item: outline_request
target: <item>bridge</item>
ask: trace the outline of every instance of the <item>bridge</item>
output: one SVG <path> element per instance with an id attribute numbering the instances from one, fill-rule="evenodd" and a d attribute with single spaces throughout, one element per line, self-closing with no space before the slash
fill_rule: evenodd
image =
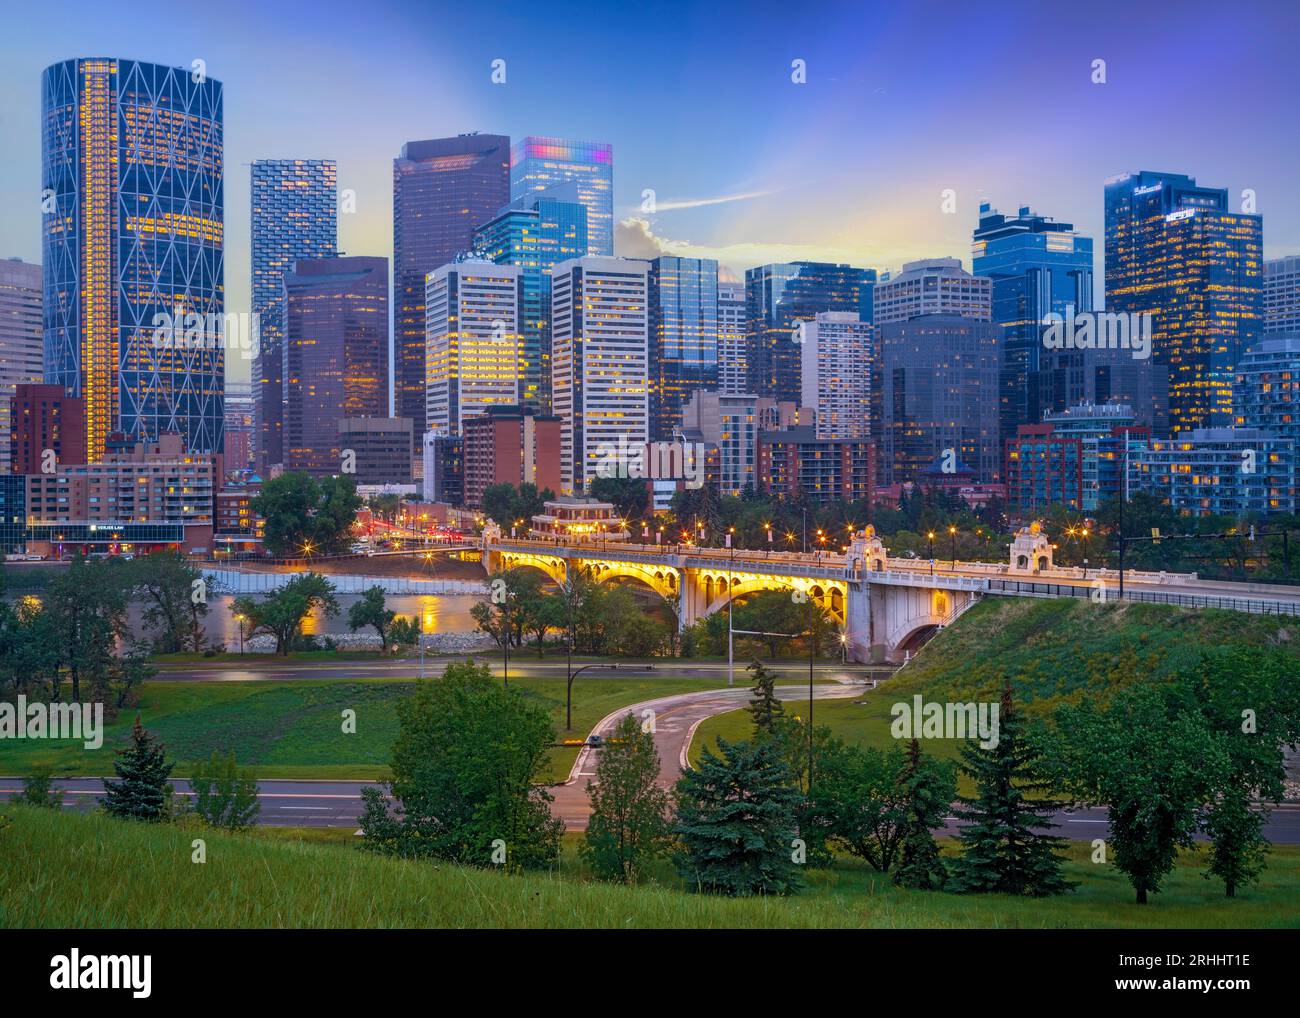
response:
<path id="1" fill-rule="evenodd" d="M 1087 598 L 1101 603 L 1120 599 L 1119 571 L 1054 566 L 1052 545 L 1037 523 L 1016 532 L 1006 564 L 891 557 L 871 526 L 854 534 L 845 553 L 807 553 L 612 542 L 507 537 L 491 522 L 483 529 L 483 562 L 488 572 L 527 567 L 538 569 L 557 582 L 564 582 L 572 563 L 580 563 L 598 582 L 636 580 L 675 604 L 680 628 L 726 607 L 728 601 L 762 590 L 789 590 L 795 598 L 820 604 L 843 630 L 847 657 L 856 662 L 900 661 L 937 630 L 950 624 L 983 596 Z M 1300 587 L 1201 580 L 1195 573 L 1160 573 L 1124 570 L 1123 600 L 1300 616 Z"/>

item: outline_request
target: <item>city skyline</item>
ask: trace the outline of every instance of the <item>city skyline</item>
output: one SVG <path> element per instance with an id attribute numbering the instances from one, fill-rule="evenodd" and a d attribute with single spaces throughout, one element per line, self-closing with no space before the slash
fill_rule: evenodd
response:
<path id="1" fill-rule="evenodd" d="M 713 257 L 732 279 L 757 264 L 809 259 L 892 271 L 913 258 L 960 257 L 967 266 L 981 199 L 1007 210 L 1027 204 L 1097 240 L 1103 235 L 1103 181 L 1140 168 L 1187 174 L 1227 189 L 1234 208 L 1249 187 L 1265 219 L 1264 254 L 1268 259 L 1300 250 L 1300 208 L 1282 176 L 1294 150 L 1278 96 L 1300 81 L 1287 61 L 1272 61 L 1296 15 L 1264 9 L 1237 19 L 1227 39 L 1207 20 L 1168 25 L 1154 13 L 1125 11 L 1131 30 L 1124 39 L 1041 12 L 1024 5 L 981 17 L 981 45 L 969 45 L 969 14 L 927 15 L 902 10 L 789 12 L 785 31 L 772 32 L 773 15 L 754 11 L 751 24 L 719 10 L 645 19 L 633 33 L 649 52 L 683 48 L 691 57 L 677 73 L 632 66 L 596 48 L 583 74 L 557 73 L 535 59 L 564 30 L 592 39 L 616 39 L 635 14 L 605 10 L 599 27 L 585 26 L 579 9 L 566 26 L 524 13 L 487 22 L 453 11 L 446 35 L 475 40 L 454 50 L 430 30 L 428 16 L 382 5 L 341 44 L 341 9 L 327 6 L 298 21 L 311 62 L 277 48 L 273 60 L 258 61 L 266 43 L 169 7 L 164 29 L 141 17 L 127 27 L 86 11 L 55 40 L 33 23 L 14 23 L 0 117 L 9 153 L 0 180 L 8 194 L 33 186 L 39 164 L 39 75 L 46 65 L 78 56 L 125 55 L 188 68 L 196 58 L 226 87 L 227 311 L 249 310 L 247 164 L 258 158 L 336 159 L 340 191 L 355 194 L 357 212 L 339 216 L 340 250 L 391 259 L 391 157 L 407 140 L 475 132 L 594 139 L 614 148 L 615 253 L 631 257 Z M 15 201 L 0 210 L 4 255 L 38 261 L 40 216 Z M 1031 76 L 1038 85 L 1018 98 L 1017 127 L 979 115 Z M 1176 56 L 1181 44 L 1212 39 L 1219 74 Z M 1186 129 L 1180 109 L 1216 114 L 1214 144 Z M 440 95 L 435 115 L 398 101 L 412 90 Z M 321 54 L 337 55 L 347 74 L 321 76 Z M 983 75 L 979 66 L 1014 59 L 1015 75 Z M 720 23 L 749 46 L 714 46 Z M 406 62 L 402 57 L 424 46 L 447 59 Z M 806 61 L 806 84 L 791 81 L 793 60 Z M 1106 84 L 1093 84 L 1095 59 L 1106 59 Z M 1144 35 L 1161 41 L 1162 60 L 1143 48 Z M 940 193 L 955 191 L 955 212 L 942 212 Z M 864 21 L 874 29 L 863 38 L 842 30 Z M 491 82 L 495 60 L 504 60 L 504 84 Z M 230 378 L 243 381 L 247 366 L 231 361 Z M 895 52 L 912 36 L 911 61 Z M 762 105 L 764 117 L 731 116 Z M 1061 137 L 1058 156 L 1045 140 Z M 596 101 L 577 101 L 585 86 Z"/>

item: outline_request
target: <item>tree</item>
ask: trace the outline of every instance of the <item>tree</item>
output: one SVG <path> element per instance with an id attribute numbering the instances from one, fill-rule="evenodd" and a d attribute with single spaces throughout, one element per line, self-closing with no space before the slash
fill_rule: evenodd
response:
<path id="1" fill-rule="evenodd" d="M 955 780 L 951 769 L 922 756 L 918 739 L 909 742 L 904 769 L 900 777 L 903 802 L 903 819 L 899 842 L 899 864 L 894 876 L 894 882 L 903 887 L 921 890 L 941 890 L 947 880 L 947 873 L 931 830 L 942 825 L 955 793 Z"/>
<path id="2" fill-rule="evenodd" d="M 33 769 L 30 775 L 23 779 L 23 791 L 17 796 L 17 800 L 31 806 L 42 808 L 61 809 L 64 793 L 53 786 L 52 769 L 49 765 L 43 765 Z"/>
<path id="3" fill-rule="evenodd" d="M 275 638 L 277 654 L 288 654 L 300 639 L 302 621 L 314 610 L 320 610 L 327 616 L 338 615 L 339 609 L 333 585 L 323 575 L 309 572 L 295 577 L 277 590 L 268 594 L 259 602 L 250 597 L 235 598 L 231 606 L 232 612 L 247 619 L 250 625 L 249 636 L 265 632 Z"/>
<path id="4" fill-rule="evenodd" d="M 129 563 L 126 570 L 133 597 L 142 603 L 141 619 L 145 626 L 154 631 L 153 648 L 157 653 L 172 653 L 185 650 L 198 654 L 202 651 L 205 635 L 203 621 L 208 611 L 208 588 L 202 572 L 196 568 L 178 551 L 156 551 Z"/>
<path id="5" fill-rule="evenodd" d="M 350 550 L 357 515 L 363 504 L 363 500 L 357 493 L 355 480 L 352 476 L 336 475 L 322 479 L 319 483 L 319 497 L 315 510 L 310 533 L 311 552 L 319 554 L 341 554 Z"/>
<path id="6" fill-rule="evenodd" d="M 386 607 L 384 588 L 378 584 L 365 590 L 359 600 L 350 606 L 348 616 L 349 629 L 353 632 L 368 626 L 373 627 L 381 641 L 381 647 L 383 654 L 388 651 L 390 629 L 396 617 L 396 613 Z"/>
<path id="7" fill-rule="evenodd" d="M 1219 785 L 1228 769 L 1227 756 L 1185 683 L 1143 684 L 1123 688 L 1104 708 L 1092 699 L 1059 708 L 1055 714 L 1061 783 L 1082 798 L 1109 807 L 1109 843 L 1116 866 L 1130 879 L 1138 904 L 1145 904 L 1172 868 L 1179 849 L 1190 846 L 1198 824 L 1198 811 L 1211 789 Z"/>
<path id="8" fill-rule="evenodd" d="M 587 783 L 592 812 L 580 851 L 585 861 L 601 877 L 625 883 L 635 882 L 647 863 L 663 853 L 669 841 L 669 793 L 658 785 L 660 762 L 652 734 L 644 730 L 635 716 L 628 712 L 600 751 L 594 780 Z"/>
<path id="9" fill-rule="evenodd" d="M 73 701 L 80 701 L 82 680 L 88 680 L 91 685 L 102 683 L 111 663 L 115 644 L 128 634 L 126 597 L 121 579 L 107 562 L 90 562 L 79 556 L 51 582 L 45 604 L 53 637 L 59 650 L 59 664 L 67 669 L 71 679 Z"/>
<path id="10" fill-rule="evenodd" d="M 398 809 L 392 810 L 383 792 L 373 787 L 363 789 L 364 807 L 361 824 L 366 846 L 376 851 L 407 857 L 430 856 L 484 867 L 496 861 L 510 869 L 550 866 L 558 856 L 563 823 L 550 815 L 551 796 L 539 785 L 555 736 L 547 707 L 493 680 L 489 666 L 465 662 L 448 665 L 440 679 L 416 682 L 414 693 L 398 702 L 399 734 L 393 746 L 387 788 Z"/>
<path id="11" fill-rule="evenodd" d="M 777 720 L 783 713 L 783 708 L 774 691 L 775 675 L 767 670 L 761 661 L 755 659 L 747 669 L 753 676 L 754 682 L 752 688 L 753 696 L 747 708 L 752 720 L 756 738 L 775 734 Z"/>
<path id="12" fill-rule="evenodd" d="M 604 653 L 627 658 L 641 658 L 653 656 L 660 652 L 666 641 L 666 627 L 648 616 L 640 607 L 631 593 L 622 587 L 613 587 L 604 592 L 601 616 L 604 633 Z"/>
<path id="13" fill-rule="evenodd" d="M 645 512 L 649 504 L 649 493 L 646 480 L 642 478 L 624 478 L 612 476 L 594 478 L 589 487 L 589 494 L 595 499 L 612 504 L 622 518 L 628 520 L 640 518 Z"/>
<path id="14" fill-rule="evenodd" d="M 484 514 L 498 524 L 506 533 L 521 520 L 527 525 L 534 516 L 543 513 L 545 501 L 553 501 L 556 497 L 554 492 L 548 488 L 539 490 L 536 485 L 530 482 L 522 483 L 517 489 L 508 481 L 486 486 L 481 497 L 481 504 Z"/>
<path id="15" fill-rule="evenodd" d="M 961 892 L 998 893 L 1039 897 L 1063 893 L 1075 886 L 1063 878 L 1059 854 L 1064 839 L 1040 832 L 1056 827 L 1049 816 L 1063 804 L 1045 798 L 1029 799 L 1026 794 L 1046 792 L 1050 787 L 1043 761 L 1043 754 L 1013 702 L 1009 681 L 1002 690 L 996 744 L 986 749 L 969 740 L 960 747 L 961 771 L 973 779 L 978 793 L 973 797 L 960 796 L 956 816 L 969 822 L 957 833 L 964 852 L 955 863 L 953 889 Z"/>
<path id="16" fill-rule="evenodd" d="M 356 492 L 355 481 L 350 477 L 328 477 L 319 482 L 303 472 L 289 472 L 265 482 L 259 495 L 252 500 L 251 509 L 264 520 L 264 545 L 271 554 L 293 556 L 308 554 L 331 554 L 346 551 L 351 545 L 351 531 L 363 502 Z"/>
<path id="17" fill-rule="evenodd" d="M 685 772 L 675 786 L 676 818 L 674 829 L 681 847 L 675 859 L 680 875 L 698 891 L 729 895 L 788 894 L 803 886 L 793 854 L 800 794 L 789 784 L 790 775 L 776 748 L 768 741 L 730 743 L 718 738 L 718 756 L 706 747 L 698 766 Z"/>
<path id="18" fill-rule="evenodd" d="M 897 860 L 906 816 L 907 800 L 902 779 L 908 762 L 901 747 L 893 746 L 886 750 L 841 745 L 818 761 L 815 787 L 811 793 L 809 811 L 812 825 L 822 830 L 828 843 L 858 856 L 879 872 L 888 872 Z"/>
<path id="19" fill-rule="evenodd" d="M 1226 897 L 1235 897 L 1237 888 L 1254 883 L 1263 871 L 1268 843 L 1261 832 L 1268 815 L 1265 811 L 1252 810 L 1249 795 L 1241 789 L 1228 789 L 1207 807 L 1203 817 L 1203 828 L 1211 840 L 1209 864 L 1205 876 L 1214 876 L 1224 881 Z"/>
<path id="20" fill-rule="evenodd" d="M 119 781 L 105 780 L 102 804 L 107 814 L 120 818 L 156 822 L 167 819 L 170 813 L 171 789 L 167 781 L 175 764 L 166 762 L 163 747 L 156 737 L 142 727 L 140 719 L 137 714 L 129 746 L 115 754 L 114 769 Z"/>
<path id="21" fill-rule="evenodd" d="M 233 751 L 223 755 L 215 750 L 206 764 L 201 762 L 194 765 L 190 781 L 191 789 L 194 793 L 193 811 L 208 825 L 225 830 L 235 831 L 245 829 L 253 824 L 260 810 L 256 780 L 251 771 L 238 769 Z"/>

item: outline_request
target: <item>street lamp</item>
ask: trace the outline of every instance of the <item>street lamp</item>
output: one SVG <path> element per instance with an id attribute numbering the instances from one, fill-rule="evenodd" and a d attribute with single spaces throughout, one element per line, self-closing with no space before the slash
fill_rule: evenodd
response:
<path id="1" fill-rule="evenodd" d="M 932 577 L 934 574 L 935 568 L 934 551 L 935 531 L 928 531 L 927 536 L 929 543 L 930 570 Z"/>
<path id="2" fill-rule="evenodd" d="M 238 624 L 240 639 L 240 654 L 243 655 L 244 651 L 244 621 L 245 617 L 241 614 L 237 614 L 234 616 Z"/>
<path id="3" fill-rule="evenodd" d="M 955 571 L 956 565 L 956 546 L 955 544 L 957 529 L 955 525 L 949 525 L 949 532 L 952 544 L 952 567 Z"/>
<path id="4" fill-rule="evenodd" d="M 734 544 L 733 537 L 735 529 L 733 525 L 728 531 L 727 544 L 729 552 L 728 587 L 728 686 L 734 685 L 733 611 L 734 595 Z"/>

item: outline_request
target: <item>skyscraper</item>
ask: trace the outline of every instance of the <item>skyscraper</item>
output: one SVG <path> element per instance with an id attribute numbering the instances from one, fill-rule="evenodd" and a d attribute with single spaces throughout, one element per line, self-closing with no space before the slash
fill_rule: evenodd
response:
<path id="1" fill-rule="evenodd" d="M 1110 179 L 1105 186 L 1105 270 L 1107 311 L 1128 314 L 1153 313 L 1152 360 L 1168 367 L 1169 423 L 1171 432 L 1227 425 L 1231 421 L 1233 370 L 1241 353 L 1259 337 L 1262 327 L 1263 277 L 1261 216 L 1228 211 L 1228 190 L 1197 186 L 1195 179 L 1184 175 L 1143 171 Z"/>
<path id="2" fill-rule="evenodd" d="M 51 65 L 42 76 L 42 180 L 47 210 L 43 214 L 45 377 L 86 399 L 88 456 L 95 462 L 103 456 L 108 434 L 119 431 L 138 441 L 156 441 L 163 432 L 179 431 L 189 452 L 212 455 L 222 450 L 224 359 L 223 89 L 220 82 L 190 69 L 110 58 L 80 58 Z M 175 333 L 164 331 L 168 319 L 178 324 Z"/>
<path id="3" fill-rule="evenodd" d="M 718 380 L 717 342 L 718 332 L 718 266 L 716 260 L 662 256 L 651 261 L 649 280 L 650 330 L 649 343 L 650 439 L 668 442 L 682 422 L 682 408 L 694 389 L 716 389 Z"/>
<path id="4" fill-rule="evenodd" d="M 37 385 L 43 381 L 43 354 L 42 273 L 41 266 L 12 259 L 0 262 L 0 475 L 10 471 L 10 401 L 19 385 Z"/>
<path id="5" fill-rule="evenodd" d="M 587 208 L 587 255 L 613 257 L 613 161 L 611 144 L 529 136 L 515 142 L 510 155 L 510 196 L 517 199 L 535 191 L 541 191 L 562 183 L 571 182 L 577 186 L 578 201 Z"/>
<path id="6" fill-rule="evenodd" d="M 859 312 L 863 320 L 871 320 L 875 270 L 856 268 L 849 265 L 813 262 L 762 265 L 746 271 L 748 389 L 752 394 L 796 403 L 801 397 L 799 323 L 811 321 L 817 313 L 825 311 Z"/>
<path id="7" fill-rule="evenodd" d="M 882 279 L 873 286 L 874 322 L 877 326 L 927 315 L 952 315 L 987 321 L 992 317 L 992 282 L 987 278 L 966 272 L 958 259 L 944 257 L 905 263 L 899 273 Z"/>
<path id="8" fill-rule="evenodd" d="M 1238 362 L 1235 374 L 1234 405 L 1234 426 L 1270 431 L 1300 446 L 1300 331 L 1269 335 L 1245 352 Z"/>
<path id="9" fill-rule="evenodd" d="M 523 284 L 522 324 L 523 346 L 520 402 L 545 409 L 550 406 L 550 305 L 552 268 L 557 262 L 584 256 L 587 250 L 587 210 L 578 202 L 576 186 L 568 184 L 529 194 L 511 201 L 497 216 L 474 232 L 473 247 L 476 252 L 498 264 L 520 267 Z"/>
<path id="10" fill-rule="evenodd" d="M 1289 256 L 1264 262 L 1264 314 L 1263 333 L 1300 333 L 1300 256 Z"/>
<path id="11" fill-rule="evenodd" d="M 802 381 L 802 405 L 815 410 L 815 434 L 818 439 L 880 437 L 870 432 L 872 375 L 874 357 L 872 325 L 862 321 L 856 312 L 820 312 L 804 326 L 801 369 Z"/>
<path id="12" fill-rule="evenodd" d="M 282 427 L 283 385 L 283 276 L 300 260 L 334 257 L 337 251 L 337 168 L 333 160 L 274 159 L 253 161 L 250 170 L 251 309 L 259 324 L 259 341 L 252 374 L 254 418 L 253 441 L 258 466 L 264 473 L 270 465 L 283 463 Z"/>
<path id="13" fill-rule="evenodd" d="M 583 494 L 603 461 L 617 467 L 617 453 L 643 448 L 648 438 L 648 289 L 650 264 L 642 260 L 588 257 L 563 262 L 554 267 L 552 305 L 553 355 L 553 410 L 562 420 L 561 460 L 563 495 Z"/>
<path id="14" fill-rule="evenodd" d="M 745 394 L 747 390 L 746 311 L 745 286 L 740 282 L 720 281 L 718 285 L 718 388 L 720 392 L 734 395 Z"/>
<path id="15" fill-rule="evenodd" d="M 991 278 L 992 320 L 1004 326 L 1000 395 L 1001 440 L 1013 438 L 1019 425 L 1038 423 L 1044 410 L 1038 390 L 1042 328 L 1048 314 L 1066 315 L 1093 310 L 1093 239 L 1076 234 L 1071 223 L 1057 223 L 1022 206 L 1014 218 L 995 212 L 988 203 L 981 203 L 979 223 L 973 234 L 972 267 L 973 275 Z"/>
<path id="16" fill-rule="evenodd" d="M 286 468 L 324 476 L 342 472 L 338 421 L 343 418 L 388 417 L 388 261 L 378 257 L 336 257 L 298 261 L 283 278 L 285 314 L 284 355 L 285 404 L 284 411 L 284 461 Z"/>
<path id="17" fill-rule="evenodd" d="M 427 390 L 425 417 L 429 431 L 444 435 L 461 434 L 465 418 L 484 413 L 492 405 L 517 405 L 521 380 L 523 273 L 520 267 L 467 258 L 439 268 L 429 274 L 426 288 Z"/>
<path id="18" fill-rule="evenodd" d="M 474 230 L 494 217 L 510 198 L 510 142 L 507 136 L 471 134 L 451 138 L 408 142 L 394 161 L 394 413 L 413 420 L 416 437 L 425 431 L 425 290 L 427 274 L 471 249 Z"/>

